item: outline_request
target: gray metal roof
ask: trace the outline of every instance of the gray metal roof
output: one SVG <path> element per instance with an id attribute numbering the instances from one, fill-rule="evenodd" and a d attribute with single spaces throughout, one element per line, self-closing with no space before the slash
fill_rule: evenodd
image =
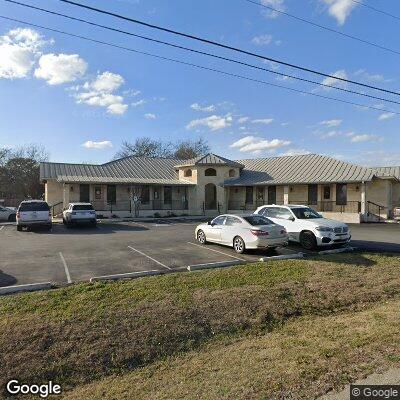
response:
<path id="1" fill-rule="evenodd" d="M 376 176 L 381 178 L 388 177 L 388 178 L 393 177 L 399 180 L 400 180 L 400 166 L 391 166 L 387 167 L 377 167 L 371 168 L 373 172 Z"/>
<path id="2" fill-rule="evenodd" d="M 40 180 L 54 179 L 60 182 L 88 182 L 98 183 L 102 182 L 107 183 L 141 183 L 156 184 L 179 185 L 192 185 L 193 183 L 183 180 L 178 180 L 178 174 L 174 166 L 180 161 L 176 159 L 162 158 L 130 157 L 126 157 L 102 165 L 74 164 L 43 162 L 40 165 Z"/>
<path id="3" fill-rule="evenodd" d="M 266 185 L 300 184 L 319 183 L 352 182 L 370 181 L 374 175 L 373 171 L 369 168 L 363 167 L 329 157 L 315 154 L 291 156 L 276 157 L 260 159 L 252 159 L 238 160 L 238 162 L 244 164 L 245 168 L 241 171 L 240 178 L 226 180 L 224 186 Z"/>
<path id="4" fill-rule="evenodd" d="M 245 166 L 235 161 L 230 160 L 221 156 L 216 155 L 212 153 L 207 154 L 193 159 L 183 161 L 175 167 L 184 167 L 198 165 L 216 165 L 221 166 L 223 165 L 241 168 Z"/>

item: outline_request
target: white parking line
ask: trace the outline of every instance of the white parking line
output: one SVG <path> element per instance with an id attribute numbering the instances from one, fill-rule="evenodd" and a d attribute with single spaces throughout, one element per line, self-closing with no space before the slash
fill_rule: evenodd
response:
<path id="1" fill-rule="evenodd" d="M 199 245 L 195 243 L 189 242 L 186 243 L 191 244 L 191 245 L 199 247 L 205 250 L 214 251 L 214 252 L 222 254 L 235 259 L 243 261 L 251 261 L 246 259 L 234 256 L 231 255 L 214 249 L 212 249 L 208 247 L 204 247 L 203 245 Z"/>
<path id="2" fill-rule="evenodd" d="M 130 221 L 131 223 L 137 225 L 141 227 L 147 228 L 148 230 L 149 227 L 145 225 L 132 221 Z"/>
<path id="3" fill-rule="evenodd" d="M 69 271 L 68 266 L 64 257 L 62 253 L 60 251 L 59 254 L 64 267 L 68 283 L 72 283 L 71 277 Z"/>
<path id="4" fill-rule="evenodd" d="M 0 227 L 0 231 L 1 231 L 6 227 L 4 225 Z"/>
<path id="5" fill-rule="evenodd" d="M 126 246 L 130 249 L 148 258 L 154 262 L 169 270 L 171 270 L 171 268 L 164 264 L 151 257 L 144 253 L 130 246 Z"/>

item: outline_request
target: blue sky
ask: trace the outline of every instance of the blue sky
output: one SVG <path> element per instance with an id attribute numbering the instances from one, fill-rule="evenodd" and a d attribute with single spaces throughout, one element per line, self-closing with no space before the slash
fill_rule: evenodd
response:
<path id="1" fill-rule="evenodd" d="M 16 146 L 31 143 L 41 143 L 49 150 L 51 161 L 100 163 L 109 161 L 118 150 L 122 141 L 147 136 L 163 141 L 204 138 L 208 141 L 213 152 L 235 159 L 274 156 L 283 154 L 320 153 L 367 165 L 400 165 L 399 115 L 364 109 L 222 75 L 111 48 L 25 25 L 0 19 L 0 146 Z M 296 21 L 285 16 L 272 15 L 265 9 L 242 0 L 165 1 L 157 0 L 82 0 L 82 2 L 149 22 L 229 44 L 271 57 L 399 92 L 399 55 L 359 43 Z M 106 31 L 20 7 L 0 0 L 0 14 L 140 50 L 323 95 L 336 97 L 394 111 L 400 110 L 394 105 L 286 79 L 278 78 L 273 75 Z M 265 3 L 332 28 L 399 51 L 398 38 L 400 22 L 372 11 L 349 0 L 261 0 Z M 55 0 L 24 0 L 27 3 L 201 50 L 209 51 L 257 65 L 297 75 L 301 72 L 142 27 L 71 6 Z M 400 16 L 400 4 L 396 1 L 364 0 L 371 5 Z M 368 93 L 396 100 L 396 97 L 368 90 Z M 300 76 L 320 81 L 324 78 L 303 73 Z M 350 89 L 363 90 L 353 86 L 344 86 Z M 334 81 L 332 85 L 344 85 Z"/>

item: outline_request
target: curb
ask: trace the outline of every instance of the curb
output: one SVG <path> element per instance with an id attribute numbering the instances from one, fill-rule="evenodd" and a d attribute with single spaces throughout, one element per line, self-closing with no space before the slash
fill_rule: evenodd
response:
<path id="1" fill-rule="evenodd" d="M 237 265 L 245 263 L 244 262 L 240 260 L 235 260 L 237 261 L 224 261 L 222 262 L 208 263 L 191 265 L 187 266 L 187 270 L 190 271 L 195 271 L 204 269 L 219 268 L 228 267 Z"/>
<path id="2" fill-rule="evenodd" d="M 318 253 L 319 255 L 330 254 L 342 253 L 345 252 L 353 251 L 356 249 L 353 247 L 345 247 L 347 248 L 342 248 L 330 250 L 326 250 L 320 251 Z"/>
<path id="3" fill-rule="evenodd" d="M 148 271 L 143 271 L 127 273 L 118 274 L 101 276 L 95 277 L 90 278 L 90 283 L 96 282 L 99 281 L 118 280 L 123 279 L 134 279 L 147 276 L 152 276 L 159 275 L 167 273 L 166 272 L 159 270 L 150 270 Z"/>
<path id="4" fill-rule="evenodd" d="M 29 292 L 34 291 L 51 289 L 53 283 L 49 282 L 44 283 L 27 284 L 21 285 L 16 285 L 12 286 L 0 287 L 0 295 L 2 295 L 21 292 Z"/>
<path id="5" fill-rule="evenodd" d="M 304 253 L 298 252 L 300 253 L 292 254 L 267 257 L 263 257 L 259 259 L 259 261 L 264 262 L 278 260 L 297 259 L 302 258 L 304 257 Z"/>

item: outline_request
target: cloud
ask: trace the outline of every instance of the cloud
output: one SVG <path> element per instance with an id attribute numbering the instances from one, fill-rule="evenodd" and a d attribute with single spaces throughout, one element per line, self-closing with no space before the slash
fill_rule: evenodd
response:
<path id="1" fill-rule="evenodd" d="M 212 105 L 206 106 L 202 106 L 197 103 L 195 103 L 190 106 L 193 110 L 197 111 L 208 112 L 214 112 L 216 108 L 215 106 L 211 104 Z"/>
<path id="2" fill-rule="evenodd" d="M 276 10 L 285 11 L 286 7 L 285 8 L 284 0 L 261 0 L 261 4 L 267 7 L 270 7 L 276 9 Z M 280 14 L 276 11 L 271 9 L 269 10 L 264 8 L 262 11 L 263 15 L 267 18 L 272 19 L 277 18 Z"/>
<path id="3" fill-rule="evenodd" d="M 334 78 L 334 77 L 344 79 L 347 79 L 347 74 L 345 70 L 339 70 L 331 74 L 333 77 L 327 77 L 321 81 L 323 84 L 328 86 L 337 87 L 346 87 L 347 83 L 343 81 Z M 323 87 L 324 90 L 331 90 L 331 88 L 327 87 Z"/>
<path id="4" fill-rule="evenodd" d="M 135 107 L 141 106 L 145 104 L 146 102 L 145 100 L 141 99 L 141 100 L 131 103 L 132 106 Z"/>
<path id="5" fill-rule="evenodd" d="M 214 115 L 204 118 L 200 119 L 196 119 L 189 122 L 189 123 L 186 127 L 186 129 L 190 130 L 197 127 L 202 126 L 208 127 L 211 131 L 216 131 L 231 126 L 232 122 L 232 118 L 229 114 L 225 116 L 220 116 Z"/>
<path id="6" fill-rule="evenodd" d="M 396 115 L 393 113 L 388 112 L 386 113 L 381 114 L 378 118 L 379 121 L 387 120 L 392 118 Z"/>
<path id="7" fill-rule="evenodd" d="M 376 142 L 382 140 L 382 138 L 376 135 L 368 134 L 358 134 L 360 135 L 352 134 L 347 135 L 351 137 L 351 142 L 355 143 L 368 142 Z"/>
<path id="8" fill-rule="evenodd" d="M 320 136 L 321 139 L 327 139 L 340 136 L 343 134 L 339 131 L 331 130 L 333 131 L 330 131 L 321 135 Z"/>
<path id="9" fill-rule="evenodd" d="M 283 156 L 291 156 L 304 155 L 311 154 L 311 152 L 307 150 L 303 149 L 298 149 L 292 148 L 294 149 L 289 149 L 285 152 L 278 155 Z"/>
<path id="10" fill-rule="evenodd" d="M 247 122 L 249 119 L 249 117 L 241 117 L 237 120 L 239 124 L 243 124 Z"/>
<path id="11" fill-rule="evenodd" d="M 115 74 L 107 71 L 98 75 L 93 81 L 86 82 L 83 86 L 77 89 L 82 91 L 74 95 L 75 99 L 78 104 L 84 104 L 96 107 L 102 107 L 107 109 L 107 113 L 114 115 L 122 115 L 128 110 L 128 105 L 124 103 L 124 97 L 113 92 L 117 91 L 125 82 L 121 75 Z"/>
<path id="12" fill-rule="evenodd" d="M 0 78 L 11 79 L 18 79 L 27 77 L 34 65 L 37 58 L 40 54 L 41 47 L 46 43 L 41 35 L 36 30 L 25 28 L 18 28 L 9 31 L 8 33 L 0 37 Z"/>
<path id="13" fill-rule="evenodd" d="M 88 66 L 86 62 L 76 54 L 58 54 L 58 55 L 50 53 L 41 56 L 39 60 L 39 66 L 34 73 L 35 77 L 46 80 L 49 85 L 57 85 L 75 81 L 80 78 L 86 73 Z"/>
<path id="14" fill-rule="evenodd" d="M 255 119 L 251 121 L 254 124 L 262 124 L 266 125 L 271 124 L 274 120 L 273 118 L 269 118 L 267 119 Z"/>
<path id="15" fill-rule="evenodd" d="M 97 141 L 99 142 L 93 141 L 87 141 L 81 145 L 84 147 L 88 149 L 101 149 L 112 148 L 113 146 L 111 141 L 105 140 L 107 141 Z"/>
<path id="16" fill-rule="evenodd" d="M 147 113 L 143 116 L 147 119 L 149 119 L 153 120 L 157 118 L 155 114 L 151 113 Z"/>
<path id="17" fill-rule="evenodd" d="M 337 20 L 339 25 L 343 25 L 353 9 L 357 6 L 357 3 L 352 0 L 322 0 L 328 7 L 328 13 Z"/>
<path id="18" fill-rule="evenodd" d="M 325 120 L 320 122 L 319 124 L 324 126 L 331 127 L 335 127 L 340 125 L 343 121 L 340 119 L 333 119 L 329 120 Z"/>
<path id="19" fill-rule="evenodd" d="M 263 45 L 267 45 L 271 43 L 273 39 L 273 36 L 269 34 L 266 34 L 262 35 L 256 36 L 252 38 L 251 43 L 252 43 L 259 46 Z"/>
<path id="20" fill-rule="evenodd" d="M 360 69 L 355 72 L 354 71 L 354 75 L 360 77 L 364 80 L 374 82 L 390 82 L 393 80 L 391 79 L 387 79 L 381 74 L 372 74 L 367 71 L 364 69 Z"/>
<path id="21" fill-rule="evenodd" d="M 253 136 L 247 136 L 231 144 L 230 147 L 234 148 L 238 148 L 240 152 L 249 152 L 255 154 L 257 154 L 263 151 L 274 151 L 277 149 L 291 144 L 291 142 L 287 140 L 275 139 L 269 140 L 260 138 Z"/>

